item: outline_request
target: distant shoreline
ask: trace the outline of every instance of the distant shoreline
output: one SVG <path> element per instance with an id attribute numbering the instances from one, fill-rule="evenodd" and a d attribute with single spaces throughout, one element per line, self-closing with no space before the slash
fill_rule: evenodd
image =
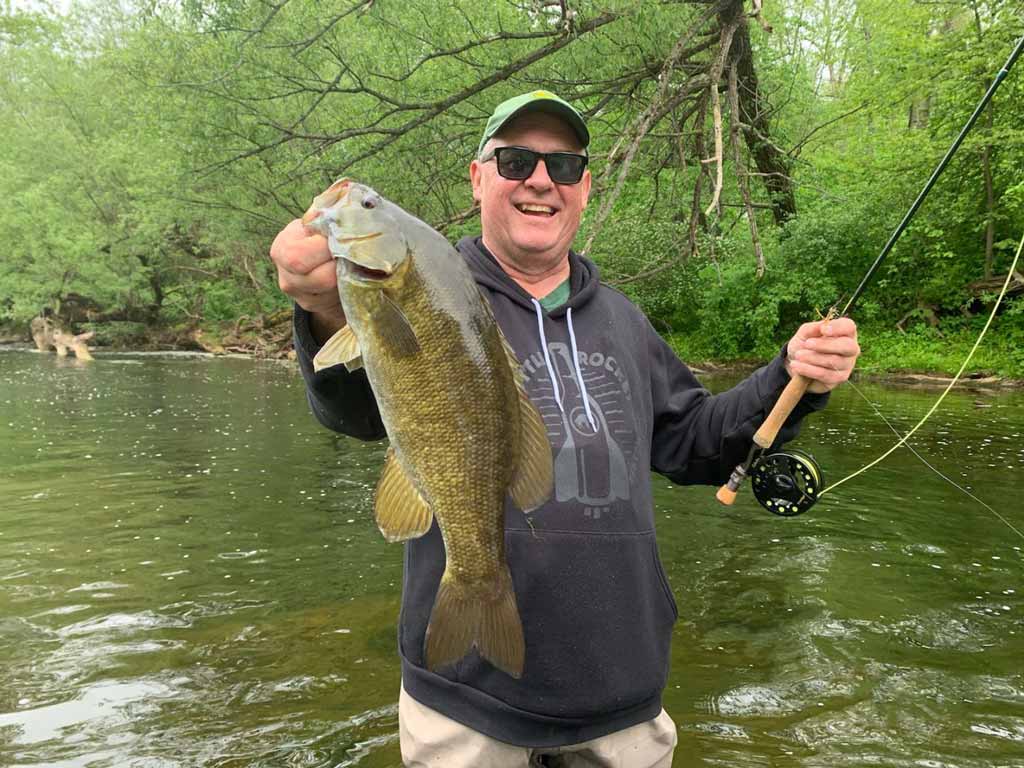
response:
<path id="1" fill-rule="evenodd" d="M 896 369 L 881 371 L 868 371 L 855 369 L 854 374 L 855 380 L 900 385 L 925 389 L 945 388 L 953 379 L 953 375 L 942 372 Z M 705 361 L 689 364 L 690 368 L 698 375 L 743 375 L 751 372 L 767 361 L 740 360 Z M 957 384 L 957 388 L 1011 389 L 1024 388 L 1024 380 L 984 373 L 972 373 L 964 375 Z"/>
<path id="2" fill-rule="evenodd" d="M 291 362 L 295 360 L 294 351 L 289 348 L 282 354 L 267 355 L 256 349 L 246 350 L 242 349 L 214 350 L 182 345 L 145 345 L 140 347 L 90 346 L 90 350 L 101 359 L 108 355 L 191 355 L 214 358 L 272 360 L 282 362 Z M 952 376 L 941 372 L 897 370 L 879 371 L 855 371 L 855 380 L 897 385 L 923 389 L 942 389 L 952 381 Z M 732 360 L 700 361 L 688 365 L 699 376 L 736 375 L 741 377 L 767 362 L 748 359 Z M 1010 390 L 1024 388 L 1024 380 L 981 373 L 972 373 L 962 378 L 956 387 L 961 389 Z M 22 341 L 0 340 L 0 351 L 36 351 L 33 344 Z"/>

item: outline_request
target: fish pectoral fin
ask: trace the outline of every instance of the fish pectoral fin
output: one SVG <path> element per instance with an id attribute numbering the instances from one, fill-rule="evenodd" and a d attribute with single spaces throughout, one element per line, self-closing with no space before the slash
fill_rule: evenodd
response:
<path id="1" fill-rule="evenodd" d="M 396 458 L 393 448 L 389 448 L 381 477 L 378 483 L 375 502 L 376 521 L 380 530 L 387 541 L 396 542 L 419 537 L 428 531 L 432 522 L 432 512 L 427 502 L 414 486 Z"/>
<path id="2" fill-rule="evenodd" d="M 525 655 L 525 640 L 511 577 L 507 564 L 502 563 L 494 583 L 486 591 L 474 590 L 469 592 L 453 582 L 447 570 L 442 577 L 424 639 L 426 666 L 431 670 L 457 662 L 475 646 L 483 658 L 502 671 L 516 679 L 522 677 Z"/>
<path id="3" fill-rule="evenodd" d="M 551 447 L 543 420 L 521 385 L 519 389 L 520 441 L 519 460 L 509 490 L 513 501 L 522 511 L 527 512 L 537 508 L 549 498 L 553 489 L 553 463 Z"/>
<path id="4" fill-rule="evenodd" d="M 346 325 L 338 331 L 326 342 L 313 359 L 314 370 L 318 372 L 323 369 L 345 363 L 347 370 L 352 371 L 362 366 L 361 353 L 358 341 L 350 325 Z"/>
<path id="5" fill-rule="evenodd" d="M 419 352 L 421 347 L 414 331 L 406 315 L 396 303 L 382 291 L 378 309 L 375 320 L 382 336 L 387 339 L 390 347 L 401 357 L 412 356 Z"/>

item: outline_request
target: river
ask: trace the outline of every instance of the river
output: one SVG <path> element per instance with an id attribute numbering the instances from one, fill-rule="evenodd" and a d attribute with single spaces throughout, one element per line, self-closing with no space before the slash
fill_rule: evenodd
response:
<path id="1" fill-rule="evenodd" d="M 396 623 L 403 547 L 386 544 L 373 523 L 372 497 L 385 448 L 330 434 L 311 419 L 295 364 L 184 355 L 100 355 L 91 366 L 26 351 L 0 351 L 0 766 L 323 766 L 398 767 Z M 661 555 L 680 610 L 665 706 L 680 728 L 675 766 L 860 766 L 990 768 L 1024 764 L 1024 539 L 982 506 L 944 481 L 905 448 L 835 491 L 802 517 L 785 519 L 764 512 L 746 489 L 734 508 L 720 507 L 711 488 L 677 486 L 653 476 Z M 912 445 L 931 465 L 987 502 L 1019 530 L 1024 530 L 1024 393 L 957 390 L 913 439 Z M 846 386 L 824 412 L 809 419 L 796 445 L 815 454 L 830 483 L 878 455 L 896 439 L 861 396 Z M 938 393 L 862 383 L 856 386 L 898 428 L 909 429 L 929 408 Z M 729 381 L 707 379 L 713 390 Z"/>

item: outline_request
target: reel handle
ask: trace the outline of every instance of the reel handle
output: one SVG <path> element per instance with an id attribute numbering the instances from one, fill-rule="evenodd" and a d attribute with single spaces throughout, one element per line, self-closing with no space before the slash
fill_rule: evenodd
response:
<path id="1" fill-rule="evenodd" d="M 794 374 L 775 404 L 768 416 L 754 435 L 753 440 L 755 444 L 764 449 L 768 449 L 774 442 L 783 424 L 805 393 L 811 380 L 797 374 Z"/>
<path id="2" fill-rule="evenodd" d="M 783 424 L 802 397 L 810 384 L 810 380 L 797 374 L 793 374 L 789 382 L 776 402 L 768 416 L 754 435 L 753 441 L 756 446 L 764 450 L 769 449 L 774 442 Z M 716 494 L 717 501 L 725 505 L 732 505 L 735 501 L 738 490 L 747 476 L 747 471 L 755 456 L 755 449 L 753 446 L 745 464 L 736 467 L 727 483 L 721 487 Z"/>

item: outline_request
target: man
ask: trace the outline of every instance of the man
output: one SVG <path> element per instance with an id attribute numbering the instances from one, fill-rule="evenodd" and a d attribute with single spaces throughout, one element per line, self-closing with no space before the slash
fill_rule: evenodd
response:
<path id="1" fill-rule="evenodd" d="M 469 170 L 474 196 L 480 205 L 482 237 L 465 237 L 457 244 L 522 365 L 527 391 L 545 419 L 554 457 L 555 490 L 550 500 L 526 519 L 520 510 L 506 506 L 506 548 L 524 628 L 528 658 L 521 679 L 513 679 L 473 653 L 452 666 L 429 672 L 422 661 L 423 638 L 445 557 L 436 523 L 427 535 L 407 543 L 399 637 L 403 683 L 399 706 L 401 749 L 406 766 L 521 768 L 531 765 L 669 767 L 677 738 L 675 725 L 661 707 L 676 607 L 662 570 L 655 541 L 649 472 L 651 468 L 679 483 L 722 483 L 747 454 L 752 436 L 793 372 L 813 380 L 780 436 L 790 440 L 801 416 L 824 405 L 825 393 L 848 378 L 859 352 L 854 324 L 847 319 L 805 324 L 776 359 L 727 392 L 712 397 L 624 296 L 599 282 L 596 266 L 570 250 L 591 188 L 585 153 L 590 137 L 581 114 L 550 92 L 537 91 L 502 102 L 491 116 Z M 333 261 L 322 236 L 311 236 L 295 220 L 278 235 L 271 249 L 282 289 L 296 301 L 296 347 L 314 415 L 328 427 L 366 440 L 385 436 L 365 374 L 338 367 L 313 374 L 311 360 L 321 344 L 346 321 L 337 296 Z"/>

